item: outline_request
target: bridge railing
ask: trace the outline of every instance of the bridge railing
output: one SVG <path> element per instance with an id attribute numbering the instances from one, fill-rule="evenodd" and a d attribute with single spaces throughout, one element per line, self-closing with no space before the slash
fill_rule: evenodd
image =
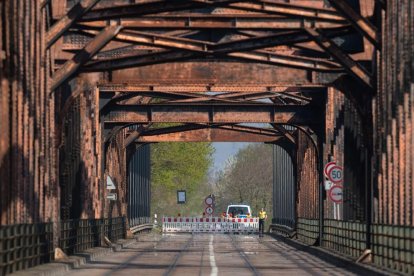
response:
<path id="1" fill-rule="evenodd" d="M 35 224 L 28 224 L 6 225 L 0 227 L 0 275 L 4 275 L 45 263 L 49 262 L 54 259 L 53 234 L 53 223 L 37 223 Z M 67 254 L 72 254 L 80 252 L 93 247 L 105 245 L 103 240 L 104 236 L 113 242 L 126 237 L 126 221 L 125 217 L 118 217 L 116 218 L 68 220 L 60 222 L 60 236 L 58 240 L 59 247 Z"/>
<path id="2" fill-rule="evenodd" d="M 25 269 L 48 262 L 53 258 L 53 238 L 52 223 L 40 223 L 36 224 L 28 224 L 6 225 L 0 227 L 0 275 L 8 274 L 20 270 Z"/>
<path id="3" fill-rule="evenodd" d="M 410 226 L 387 225 L 381 224 L 373 224 L 371 230 L 370 236 L 372 241 L 371 248 L 372 259 L 373 263 L 379 267 L 386 268 L 401 273 L 410 275 L 414 274 L 414 227 Z M 362 221 L 348 221 L 329 219 L 325 219 L 324 223 L 322 247 L 344 255 L 357 260 L 364 252 L 367 248 L 367 232 L 366 223 Z M 296 230 L 296 237 L 302 242 L 311 245 L 317 241 L 319 233 L 318 223 L 318 219 L 298 218 L 296 229 L 287 228 L 283 228 L 283 225 L 272 225 L 276 231 L 286 235 L 287 230 L 291 231 Z"/>
<path id="4" fill-rule="evenodd" d="M 103 238 L 106 237 L 112 242 L 125 237 L 126 233 L 126 222 L 124 217 L 116 217 L 118 218 L 95 219 L 89 219 L 69 220 L 61 222 L 61 235 L 59 243 L 61 249 L 68 254 L 72 254 L 80 252 L 90 248 L 103 245 Z"/>
<path id="5" fill-rule="evenodd" d="M 151 224 L 151 218 L 149 217 L 139 217 L 135 218 L 131 218 L 129 219 L 129 223 L 130 227 L 132 227 L 147 224 Z"/>

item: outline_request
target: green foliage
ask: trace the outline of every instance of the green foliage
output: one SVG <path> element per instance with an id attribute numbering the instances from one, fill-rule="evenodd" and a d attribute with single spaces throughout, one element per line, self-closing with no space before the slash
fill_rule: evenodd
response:
<path id="1" fill-rule="evenodd" d="M 152 188 L 152 213 L 156 213 L 162 216 L 175 216 L 180 212 L 183 216 L 194 215 L 201 215 L 203 208 L 203 200 L 206 195 L 210 193 L 206 184 L 207 176 L 212 160 L 212 154 L 214 149 L 210 143 L 160 143 L 151 146 L 151 166 Z M 187 203 L 183 205 L 177 204 L 176 190 L 186 190 L 187 194 Z"/>
<path id="2" fill-rule="evenodd" d="M 273 181 L 272 158 L 272 146 L 264 144 L 252 144 L 242 149 L 236 154 L 234 159 L 228 163 L 225 169 L 218 174 L 215 195 L 216 193 L 217 211 L 225 211 L 228 204 L 235 203 L 244 203 L 250 205 L 255 216 L 262 207 L 270 214 L 272 210 L 272 189 Z"/>

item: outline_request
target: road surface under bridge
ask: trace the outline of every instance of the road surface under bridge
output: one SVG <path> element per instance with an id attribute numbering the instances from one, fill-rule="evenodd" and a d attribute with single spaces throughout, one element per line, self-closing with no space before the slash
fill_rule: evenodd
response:
<path id="1" fill-rule="evenodd" d="M 80 267 L 70 271 L 66 275 L 77 276 L 120 275 L 234 275 L 357 275 L 340 265 L 329 263 L 311 254 L 299 250 L 285 243 L 270 236 L 260 237 L 256 235 L 206 234 L 168 234 L 163 236 L 151 235 L 143 235 L 138 241 L 127 246 L 121 250 L 112 254 L 98 258 Z"/>

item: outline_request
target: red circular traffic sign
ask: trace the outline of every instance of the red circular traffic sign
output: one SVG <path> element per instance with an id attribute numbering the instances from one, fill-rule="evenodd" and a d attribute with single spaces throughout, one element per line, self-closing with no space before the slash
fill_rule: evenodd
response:
<path id="1" fill-rule="evenodd" d="M 214 201 L 212 197 L 209 196 L 205 198 L 205 203 L 208 205 L 212 205 Z"/>
<path id="2" fill-rule="evenodd" d="M 324 169 L 324 173 L 327 178 L 328 178 L 328 173 L 331 167 L 335 166 L 336 164 L 336 162 L 330 162 L 326 164 Z"/>
<path id="3" fill-rule="evenodd" d="M 336 184 L 341 183 L 343 180 L 343 168 L 339 166 L 335 165 L 336 166 L 331 166 L 328 172 L 328 177 L 330 181 Z"/>
<path id="4" fill-rule="evenodd" d="M 343 201 L 343 187 L 339 185 L 336 185 L 332 186 L 328 193 L 331 200 L 332 201 L 336 203 L 342 203 Z"/>
<path id="5" fill-rule="evenodd" d="M 213 207 L 209 206 L 205 208 L 205 213 L 209 215 L 213 214 L 214 211 Z"/>

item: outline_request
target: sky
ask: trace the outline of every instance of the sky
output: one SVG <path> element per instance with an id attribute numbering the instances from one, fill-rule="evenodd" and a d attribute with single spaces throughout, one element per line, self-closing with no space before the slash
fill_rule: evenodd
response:
<path id="1" fill-rule="evenodd" d="M 224 168 L 226 162 L 229 158 L 230 157 L 235 155 L 238 151 L 240 149 L 247 146 L 250 143 L 240 142 L 235 143 L 233 142 L 214 142 L 216 143 L 212 143 L 215 149 L 215 151 L 213 155 L 214 164 L 213 165 L 212 171 L 215 172 L 220 170 Z"/>

